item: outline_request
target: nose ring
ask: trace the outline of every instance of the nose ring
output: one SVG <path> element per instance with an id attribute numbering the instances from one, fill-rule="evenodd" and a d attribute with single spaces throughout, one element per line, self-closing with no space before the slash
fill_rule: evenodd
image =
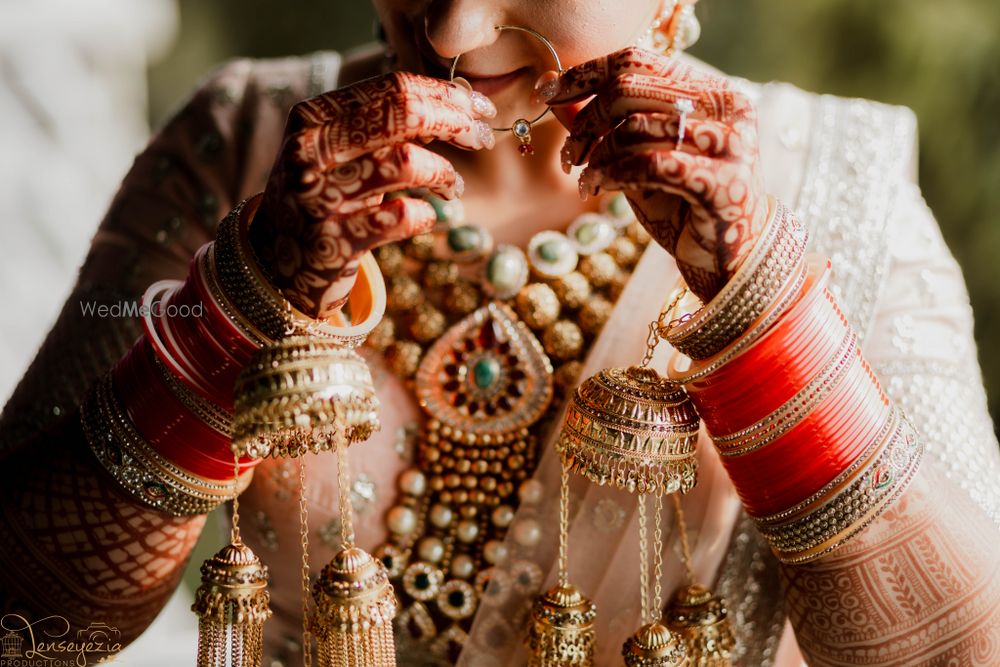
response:
<path id="1" fill-rule="evenodd" d="M 509 127 L 491 127 L 494 132 L 511 132 L 519 142 L 518 150 L 521 156 L 526 156 L 534 153 L 531 135 L 532 126 L 544 117 L 550 111 L 548 107 L 533 119 L 519 118 Z M 532 36 L 542 43 L 550 53 L 555 63 L 557 72 L 561 74 L 563 70 L 559 56 L 550 40 L 540 33 L 530 28 L 512 25 L 498 25 L 493 28 L 498 31 L 510 30 L 522 32 Z M 457 66 L 462 54 L 458 54 L 452 61 L 449 74 L 449 82 L 454 80 Z"/>

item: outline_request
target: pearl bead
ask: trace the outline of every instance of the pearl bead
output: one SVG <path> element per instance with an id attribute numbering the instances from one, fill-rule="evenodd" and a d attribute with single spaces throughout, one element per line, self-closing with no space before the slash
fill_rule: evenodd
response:
<path id="1" fill-rule="evenodd" d="M 427 481 L 425 475 L 419 470 L 415 468 L 410 468 L 403 472 L 399 479 L 399 487 L 402 492 L 408 494 L 415 496 L 422 496 L 426 490 Z"/>
<path id="2" fill-rule="evenodd" d="M 395 506 L 388 511 L 387 518 L 387 524 L 389 528 L 393 533 L 403 535 L 411 533 L 416 529 L 417 521 L 417 517 L 415 512 L 411 508 L 403 506 Z"/>
<path id="3" fill-rule="evenodd" d="M 494 525 L 501 528 L 505 528 L 510 525 L 513 520 L 514 514 L 513 508 L 508 505 L 500 505 L 493 511 L 491 519 Z"/>
<path id="4" fill-rule="evenodd" d="M 443 529 L 449 526 L 453 518 L 453 511 L 447 506 L 440 504 L 435 504 L 431 509 L 429 517 L 432 524 L 436 527 Z"/>
<path id="5" fill-rule="evenodd" d="M 432 563 L 437 563 L 444 557 L 444 544 L 439 538 L 433 537 L 428 537 L 421 540 L 418 545 L 418 556 L 423 560 Z"/>
<path id="6" fill-rule="evenodd" d="M 472 576 L 475 571 L 475 565 L 473 560 L 470 556 L 463 554 L 459 554 L 453 558 L 451 566 L 451 572 L 454 577 L 461 579 L 466 579 Z"/>
<path id="7" fill-rule="evenodd" d="M 543 497 L 544 489 L 543 485 L 538 480 L 527 480 L 520 485 L 518 493 L 521 503 L 530 505 L 539 503 Z"/>
<path id="8" fill-rule="evenodd" d="M 528 547 L 534 546 L 540 541 L 542 532 L 540 527 L 536 521 L 532 519 L 521 519 L 513 526 L 513 537 L 518 544 Z"/>
<path id="9" fill-rule="evenodd" d="M 490 540 L 484 545 L 483 556 L 486 561 L 492 565 L 497 565 L 502 563 L 506 558 L 508 554 L 508 549 L 503 543 L 497 540 Z"/>
<path id="10" fill-rule="evenodd" d="M 474 521 L 464 520 L 458 524 L 456 533 L 457 539 L 465 543 L 471 543 L 475 541 L 478 535 L 479 529 L 477 524 Z"/>

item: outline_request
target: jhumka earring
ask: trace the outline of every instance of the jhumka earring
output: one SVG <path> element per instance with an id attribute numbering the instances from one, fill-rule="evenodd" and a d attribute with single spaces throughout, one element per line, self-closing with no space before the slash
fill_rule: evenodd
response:
<path id="1" fill-rule="evenodd" d="M 517 118 L 510 127 L 490 127 L 495 132 L 510 132 L 520 141 L 518 149 L 521 156 L 533 155 L 534 151 L 531 134 L 532 126 L 543 118 L 551 110 L 547 107 L 532 119 Z M 550 53 L 555 63 L 557 71 L 560 75 L 563 71 L 559 56 L 550 40 L 536 31 L 526 27 L 510 25 L 497 25 L 494 30 L 501 31 L 507 30 L 524 32 L 539 40 Z M 450 69 L 449 80 L 454 80 L 457 67 L 461 54 L 453 59 Z"/>
<path id="2" fill-rule="evenodd" d="M 573 471 L 600 485 L 608 484 L 638 495 L 640 554 L 640 578 L 641 628 L 627 640 L 622 650 L 626 666 L 661 667 L 686 665 L 688 651 L 684 639 L 661 622 L 662 536 L 661 515 L 663 495 L 689 491 L 696 484 L 696 464 L 695 449 L 700 421 L 692 403 L 679 386 L 665 379 L 649 367 L 659 338 L 658 331 L 670 306 L 662 312 L 658 321 L 651 323 L 646 353 L 640 366 L 605 369 L 581 384 L 569 404 L 562 429 L 556 445 L 564 471 L 563 485 L 565 494 L 565 471 Z M 650 565 L 647 517 L 647 502 L 651 494 L 654 507 L 653 561 Z M 566 520 L 561 519 L 560 544 L 564 550 L 567 529 Z"/>
<path id="3" fill-rule="evenodd" d="M 648 33 L 652 40 L 652 47 L 655 51 L 669 55 L 673 55 L 693 45 L 699 39 L 701 32 L 701 27 L 695 12 L 696 1 L 682 0 L 666 0 L 664 8 L 653 22 Z"/>

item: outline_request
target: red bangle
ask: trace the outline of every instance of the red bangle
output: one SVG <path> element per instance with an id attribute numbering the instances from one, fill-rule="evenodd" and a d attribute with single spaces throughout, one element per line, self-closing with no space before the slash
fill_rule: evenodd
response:
<path id="1" fill-rule="evenodd" d="M 753 516 L 764 516 L 779 512 L 810 496 L 834 479 L 863 453 L 889 417 L 890 407 L 859 357 L 850 372 L 831 394 L 802 421 L 774 442 L 742 456 L 721 458 L 748 512 Z"/>
<path id="2" fill-rule="evenodd" d="M 168 385 L 162 373 L 171 371 L 165 368 L 157 368 L 152 347 L 146 337 L 142 337 L 114 369 L 114 385 L 127 415 L 137 431 L 151 447 L 174 464 L 199 476 L 215 480 L 232 478 L 234 466 L 229 433 L 221 430 L 226 424 L 216 424 L 215 428 L 195 414 Z M 241 473 L 257 465 L 260 460 L 243 457 L 240 462 Z"/>

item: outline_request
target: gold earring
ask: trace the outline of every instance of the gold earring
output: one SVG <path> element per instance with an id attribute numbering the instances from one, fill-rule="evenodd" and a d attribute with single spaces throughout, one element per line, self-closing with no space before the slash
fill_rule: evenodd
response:
<path id="1" fill-rule="evenodd" d="M 534 154 L 531 133 L 532 126 L 543 118 L 551 110 L 547 107 L 533 119 L 517 118 L 510 127 L 490 127 L 495 132 L 511 132 L 519 142 L 518 150 L 522 157 Z M 563 70 L 559 56 L 550 40 L 540 33 L 532 29 L 520 26 L 510 25 L 497 25 L 494 30 L 501 31 L 507 30 L 523 32 L 539 40 L 547 48 L 555 63 L 557 73 L 562 74 Z M 458 54 L 452 61 L 449 74 L 449 81 L 454 81 L 457 65 L 462 54 Z"/>

